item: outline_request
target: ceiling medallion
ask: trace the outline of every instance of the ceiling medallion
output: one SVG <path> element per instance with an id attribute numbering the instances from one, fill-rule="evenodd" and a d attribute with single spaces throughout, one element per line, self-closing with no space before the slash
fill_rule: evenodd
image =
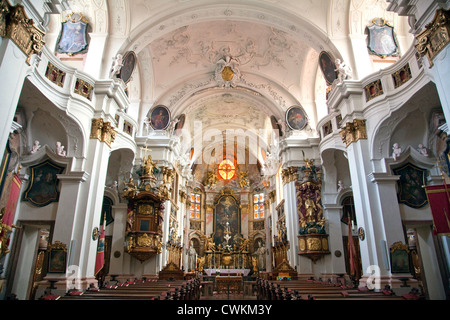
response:
<path id="1" fill-rule="evenodd" d="M 228 54 L 227 54 L 216 62 L 215 79 L 218 82 L 219 86 L 226 87 L 235 87 L 237 82 L 240 80 L 239 61 Z"/>

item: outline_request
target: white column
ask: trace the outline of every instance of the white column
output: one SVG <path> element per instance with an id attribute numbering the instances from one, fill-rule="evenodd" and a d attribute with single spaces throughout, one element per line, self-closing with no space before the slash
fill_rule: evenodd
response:
<path id="1" fill-rule="evenodd" d="M 297 211 L 296 196 L 295 181 L 289 181 L 283 185 L 284 191 L 284 196 L 285 200 L 284 204 L 286 224 L 286 231 L 287 239 L 289 242 L 290 248 L 288 254 L 288 259 L 291 266 L 296 270 L 298 258 L 298 238 L 297 236 L 299 231 L 298 216 Z"/>
<path id="2" fill-rule="evenodd" d="M 362 264 L 362 272 L 365 273 L 368 268 L 373 265 L 380 267 L 382 274 L 386 274 L 387 270 L 384 267 L 384 254 L 386 254 L 386 239 L 379 206 L 377 209 L 375 198 L 376 200 L 378 196 L 374 184 L 370 181 L 368 176 L 371 171 L 371 163 L 368 155 L 370 154 L 368 146 L 368 140 L 359 140 L 350 144 L 347 148 L 347 152 L 354 200 L 356 217 L 358 225 L 364 228 L 366 236 L 365 241 L 360 242 L 360 249 Z M 397 199 L 394 204 L 397 205 Z"/>
<path id="3" fill-rule="evenodd" d="M 0 37 L 0 104 L 0 154 L 3 155 L 9 136 L 11 126 L 15 113 L 28 67 L 26 63 L 26 56 L 22 52 L 11 40 Z"/>
<path id="4" fill-rule="evenodd" d="M 450 123 L 450 94 L 449 90 L 450 86 L 450 45 L 446 44 L 448 45 L 434 58 L 433 62 L 434 64 L 430 70 L 433 76 L 434 80 L 438 93 L 441 103 L 445 118 L 447 123 Z M 427 68 L 427 66 L 424 67 Z"/>
<path id="5" fill-rule="evenodd" d="M 124 238 L 126 226 L 127 214 L 127 209 L 128 205 L 125 203 L 119 203 L 112 207 L 114 219 L 113 230 L 111 250 L 110 267 L 109 273 L 113 275 L 123 275 L 129 273 L 129 268 L 126 272 L 124 269 L 124 258 L 125 260 L 124 243 L 125 239 Z M 114 255 L 115 252 L 119 252 L 120 256 L 116 258 Z"/>
<path id="6" fill-rule="evenodd" d="M 323 270 L 328 274 L 346 274 L 345 265 L 344 245 L 342 239 L 341 216 L 342 205 L 330 204 L 323 204 L 324 212 L 324 216 L 328 223 L 328 232 L 329 237 L 328 241 L 331 254 L 324 256 L 325 265 L 324 267 L 329 270 Z M 338 251 L 342 254 L 340 256 L 336 256 L 334 252 Z"/>

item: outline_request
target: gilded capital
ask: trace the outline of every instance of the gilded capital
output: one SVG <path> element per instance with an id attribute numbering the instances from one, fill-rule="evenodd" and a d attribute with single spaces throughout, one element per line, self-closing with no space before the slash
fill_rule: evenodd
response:
<path id="1" fill-rule="evenodd" d="M 93 118 L 91 124 L 91 131 L 90 138 L 92 139 L 96 139 L 101 140 L 103 123 L 103 119 L 101 118 Z"/>
<path id="2" fill-rule="evenodd" d="M 115 141 L 116 136 L 116 132 L 110 122 L 106 122 L 101 118 L 93 118 L 91 124 L 91 129 L 90 138 L 93 139 L 97 139 L 102 142 L 104 142 L 110 147 L 111 147 L 111 143 Z"/>
<path id="3" fill-rule="evenodd" d="M 43 48 L 45 43 L 43 39 L 46 34 L 35 26 L 33 20 L 27 17 L 24 7 L 20 5 L 11 6 L 7 0 L 0 0 L 0 36 L 11 39 L 27 57 L 26 62 L 30 64 L 31 55 L 40 53 Z"/>
<path id="4" fill-rule="evenodd" d="M 346 145 L 347 148 L 351 143 L 356 142 L 361 139 L 367 139 L 367 136 L 365 120 L 361 119 L 355 119 L 351 122 L 346 123 L 344 128 L 340 131 L 340 135 L 342 140 Z"/>
<path id="5" fill-rule="evenodd" d="M 433 60 L 436 56 L 450 41 L 450 11 L 446 11 L 442 9 L 436 11 L 434 19 L 430 23 L 426 25 L 424 30 L 416 36 L 416 42 L 415 46 L 417 51 L 422 57 L 425 56 L 428 58 L 430 66 L 431 68 L 433 65 Z"/>

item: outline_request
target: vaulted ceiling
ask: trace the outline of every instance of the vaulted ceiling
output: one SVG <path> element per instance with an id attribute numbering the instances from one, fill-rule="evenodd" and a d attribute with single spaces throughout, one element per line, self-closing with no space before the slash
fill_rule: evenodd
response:
<path id="1" fill-rule="evenodd" d="M 398 18 L 386 11 L 387 3 L 381 0 L 169 0 L 68 0 L 73 11 L 83 12 L 92 25 L 92 41 L 106 36 L 100 77 L 107 77 L 111 66 L 111 60 L 116 54 L 134 50 L 138 58 L 137 68 L 128 86 L 131 104 L 129 110 L 140 124 L 151 108 L 157 105 L 166 105 L 169 109 L 173 118 L 186 114 L 186 127 L 194 138 L 200 120 L 202 130 L 218 129 L 272 130 L 271 118 L 284 119 L 286 110 L 293 105 L 303 106 L 309 120 L 309 130 L 303 137 L 318 137 L 315 127 L 319 118 L 327 112 L 325 96 L 326 85 L 318 65 L 318 57 L 321 51 L 327 51 L 335 58 L 340 58 L 352 64 L 355 58 L 349 49 L 349 34 L 363 35 L 365 25 L 375 16 L 388 16 L 393 24 L 399 26 Z M 224 61 L 233 65 L 233 81 L 225 81 L 220 72 Z M 270 145 L 267 133 L 260 136 Z"/>

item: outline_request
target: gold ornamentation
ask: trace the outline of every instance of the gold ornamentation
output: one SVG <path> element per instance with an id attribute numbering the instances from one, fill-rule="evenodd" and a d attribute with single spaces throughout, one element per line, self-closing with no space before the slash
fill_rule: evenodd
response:
<path id="1" fill-rule="evenodd" d="M 103 122 L 105 121 L 101 118 L 93 118 L 91 124 L 91 131 L 90 138 L 93 139 L 97 139 L 102 142 L 104 142 L 110 147 L 111 147 L 111 143 L 115 141 L 116 136 L 116 132 L 115 130 L 109 122 Z"/>
<path id="2" fill-rule="evenodd" d="M 233 79 L 234 73 L 231 67 L 229 66 L 225 66 L 222 71 L 222 76 L 223 80 L 227 81 L 231 81 Z"/>
<path id="3" fill-rule="evenodd" d="M 379 78 L 378 80 L 374 81 L 371 83 L 370 83 L 364 87 L 366 98 L 366 102 L 367 102 L 383 94 L 384 92 L 381 81 Z"/>
<path id="4" fill-rule="evenodd" d="M 351 143 L 356 142 L 361 139 L 367 139 L 367 135 L 366 131 L 365 120 L 359 119 L 354 119 L 353 122 L 347 122 L 345 126 L 340 132 L 341 138 L 342 140 L 346 145 L 347 148 Z"/>
<path id="5" fill-rule="evenodd" d="M 148 247 L 152 246 L 153 239 L 149 237 L 147 233 L 144 233 L 144 234 L 138 237 L 137 241 L 137 245 L 143 247 Z"/>
<path id="6" fill-rule="evenodd" d="M 62 71 L 49 62 L 47 66 L 46 72 L 45 75 L 50 81 L 54 83 L 60 87 L 63 87 L 66 73 L 63 71 Z"/>
<path id="7" fill-rule="evenodd" d="M 91 124 L 91 131 L 90 138 L 92 139 L 96 139 L 101 140 L 101 136 L 103 124 L 103 119 L 101 118 L 93 118 Z"/>
<path id="8" fill-rule="evenodd" d="M 397 71 L 392 74 L 392 76 L 394 83 L 394 87 L 397 88 L 399 87 L 408 81 L 412 78 L 412 76 L 409 64 L 408 62 L 406 65 Z"/>
<path id="9" fill-rule="evenodd" d="M 249 186 L 249 182 L 248 171 L 242 171 L 238 173 L 239 180 L 239 184 L 240 188 L 245 188 Z"/>
<path id="10" fill-rule="evenodd" d="M 78 94 L 90 100 L 92 99 L 93 86 L 87 82 L 81 79 L 77 78 L 76 83 L 74 89 L 74 93 Z"/>
<path id="11" fill-rule="evenodd" d="M 391 253 L 397 250 L 404 251 L 408 252 L 409 254 L 409 249 L 408 245 L 404 244 L 400 241 L 398 241 L 391 245 L 390 250 Z"/>
<path id="12" fill-rule="evenodd" d="M 153 206 L 149 204 L 140 204 L 138 208 L 138 214 L 142 214 L 147 215 L 153 214 Z"/>
<path id="13" fill-rule="evenodd" d="M 321 250 L 321 242 L 319 238 L 308 238 L 306 241 L 307 245 L 307 249 L 313 251 L 317 251 Z"/>
<path id="14" fill-rule="evenodd" d="M 306 249 L 306 244 L 305 239 L 301 238 L 299 238 L 299 247 L 300 251 L 305 251 Z"/>
<path id="15" fill-rule="evenodd" d="M 101 141 L 105 142 L 109 147 L 111 147 L 111 143 L 114 142 L 116 135 L 115 129 L 113 127 L 110 122 L 104 122 L 102 128 L 101 137 Z"/>
<path id="16" fill-rule="evenodd" d="M 286 184 L 297 180 L 298 176 L 296 167 L 289 167 L 285 169 L 283 169 L 281 174 L 282 176 L 283 184 Z"/>
<path id="17" fill-rule="evenodd" d="M 323 250 L 327 251 L 328 249 L 328 242 L 327 238 L 322 238 L 322 250 Z"/>
<path id="18" fill-rule="evenodd" d="M 49 243 L 47 248 L 49 251 L 54 250 L 64 250 L 62 251 L 67 252 L 67 248 L 66 244 L 63 243 L 59 241 L 56 241 L 52 244 Z"/>
<path id="19" fill-rule="evenodd" d="M 11 39 L 27 57 L 26 61 L 29 65 L 32 54 L 39 54 L 44 46 L 45 42 L 43 40 L 45 33 L 39 29 L 34 25 L 33 20 L 27 17 L 24 7 L 20 5 L 11 6 L 6 0 L 0 0 L 0 34 L 2 37 Z"/>
<path id="20" fill-rule="evenodd" d="M 450 41 L 450 11 L 446 11 L 442 9 L 437 10 L 434 18 L 430 23 L 426 25 L 424 30 L 420 34 L 416 35 L 417 42 L 415 46 L 418 52 L 422 57 L 425 56 L 427 57 L 431 68 L 434 65 L 433 60 L 436 56 Z"/>

